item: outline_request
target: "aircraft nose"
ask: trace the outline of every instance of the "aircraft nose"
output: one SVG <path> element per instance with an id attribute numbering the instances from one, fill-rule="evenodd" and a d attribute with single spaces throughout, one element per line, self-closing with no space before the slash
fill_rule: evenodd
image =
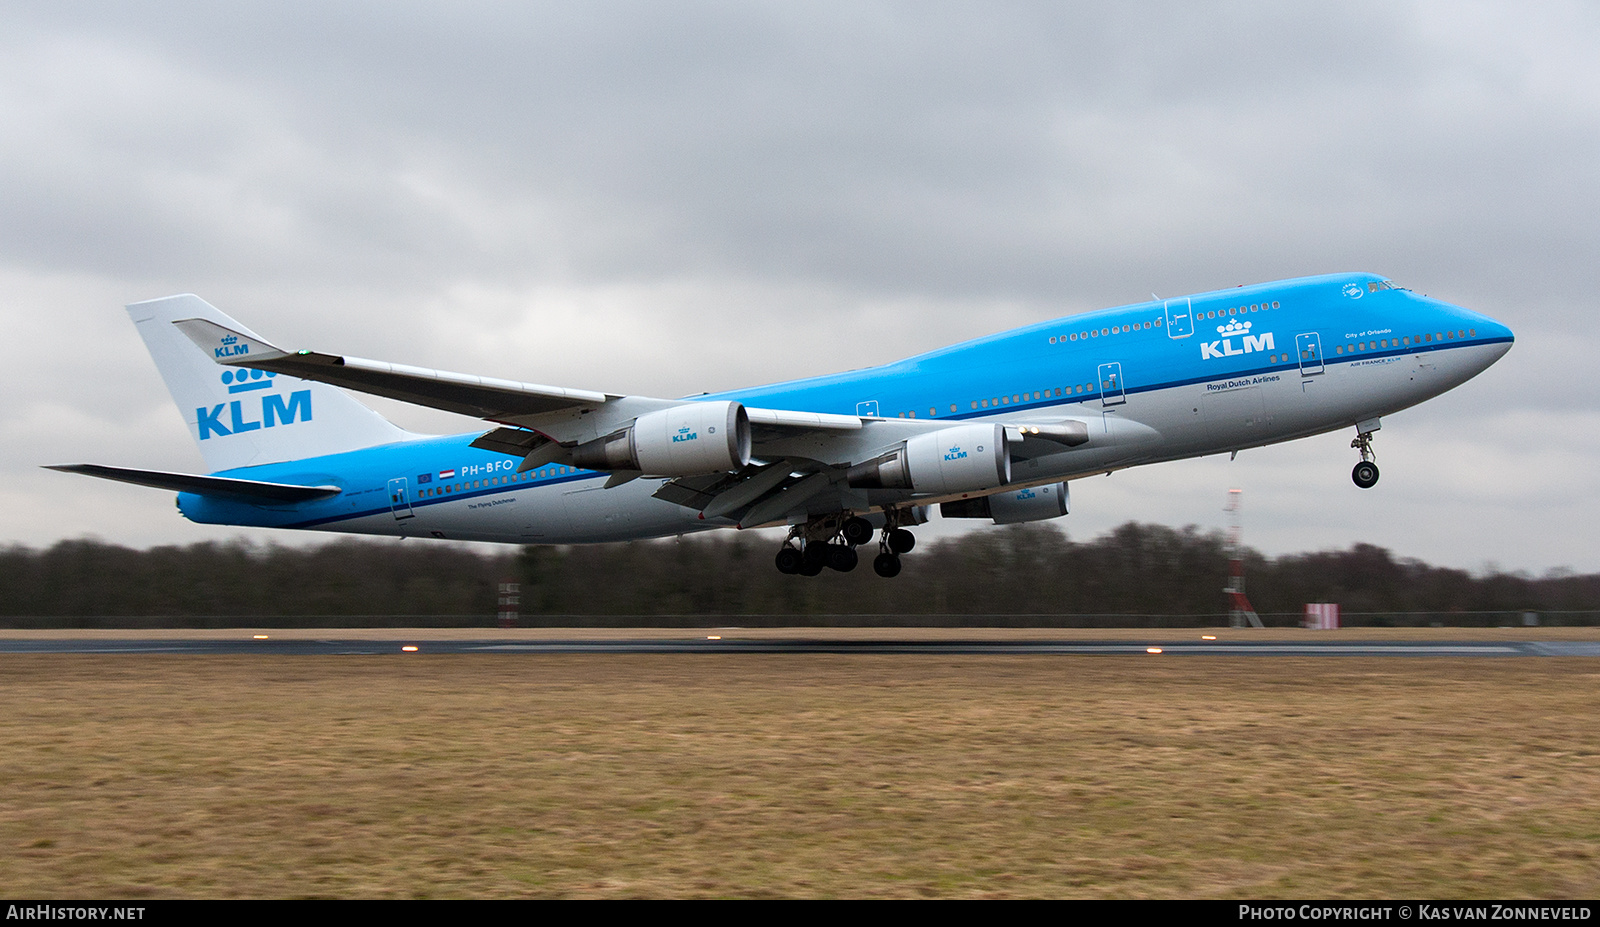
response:
<path id="1" fill-rule="evenodd" d="M 1478 329 L 1490 339 L 1496 341 L 1503 341 L 1508 348 L 1514 341 L 1514 334 L 1508 326 L 1488 316 L 1480 316 L 1482 323 Z"/>
<path id="2" fill-rule="evenodd" d="M 1476 311 L 1452 304 L 1434 300 L 1436 307 L 1444 313 L 1448 319 L 1443 324 L 1447 327 L 1465 327 L 1470 330 L 1474 339 L 1481 343 L 1496 343 L 1503 344 L 1507 350 L 1514 341 L 1514 334 L 1508 326 L 1491 317 Z"/>
<path id="3" fill-rule="evenodd" d="M 1469 318 L 1469 327 L 1476 329 L 1477 337 L 1481 343 L 1499 346 L 1494 356 L 1496 360 L 1508 351 L 1514 342 L 1514 334 L 1508 326 L 1486 315 L 1469 310 L 1459 310 Z"/>
<path id="4" fill-rule="evenodd" d="M 1455 326 L 1467 328 L 1466 334 L 1474 341 L 1488 349 L 1479 353 L 1480 369 L 1486 369 L 1506 354 L 1514 343 L 1514 334 L 1508 326 L 1491 317 L 1476 311 L 1449 304 L 1444 304 L 1456 319 Z"/>

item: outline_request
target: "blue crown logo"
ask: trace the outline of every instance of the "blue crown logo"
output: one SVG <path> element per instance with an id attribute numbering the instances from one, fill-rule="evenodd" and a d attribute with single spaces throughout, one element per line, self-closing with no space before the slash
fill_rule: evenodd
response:
<path id="1" fill-rule="evenodd" d="M 231 345 L 237 343 L 238 337 L 232 334 L 224 336 L 221 340 L 221 344 L 226 345 Z"/>
<path id="2" fill-rule="evenodd" d="M 253 369 L 249 370 L 242 369 L 237 371 L 229 370 L 223 371 L 220 377 L 222 383 L 228 386 L 228 392 L 232 394 L 267 389 L 273 386 L 272 380 L 277 374 Z"/>

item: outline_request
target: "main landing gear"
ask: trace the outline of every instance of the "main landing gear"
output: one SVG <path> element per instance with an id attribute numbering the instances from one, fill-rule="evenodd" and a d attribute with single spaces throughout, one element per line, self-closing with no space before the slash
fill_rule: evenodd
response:
<path id="1" fill-rule="evenodd" d="M 1363 489 L 1369 489 L 1377 483 L 1379 478 L 1379 469 L 1373 460 L 1374 454 L 1371 448 L 1372 430 L 1361 430 L 1358 425 L 1358 434 L 1350 445 L 1361 453 L 1361 461 L 1352 469 L 1352 479 L 1356 486 Z"/>
<path id="2" fill-rule="evenodd" d="M 774 559 L 779 572 L 792 575 L 817 576 L 826 568 L 841 572 L 853 571 L 859 563 L 857 547 L 870 542 L 875 530 L 871 522 L 859 516 L 828 515 L 812 518 L 804 524 L 794 526 Z M 901 569 L 899 555 L 914 549 L 915 539 L 911 532 L 895 525 L 891 517 L 881 532 L 878 555 L 874 558 L 873 568 L 878 575 L 886 578 L 898 575 Z"/>
<path id="3" fill-rule="evenodd" d="M 899 574 L 902 567 L 899 555 L 910 552 L 915 547 L 915 538 L 910 531 L 903 528 L 893 528 L 886 526 L 881 533 L 880 542 L 880 551 L 873 564 L 875 572 L 881 577 L 890 578 Z"/>

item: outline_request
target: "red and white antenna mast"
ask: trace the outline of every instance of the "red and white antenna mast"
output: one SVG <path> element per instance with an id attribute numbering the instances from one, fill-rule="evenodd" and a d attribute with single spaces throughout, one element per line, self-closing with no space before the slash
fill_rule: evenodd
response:
<path id="1" fill-rule="evenodd" d="M 1229 500 L 1225 510 L 1229 513 L 1229 527 L 1227 545 L 1229 557 L 1229 579 L 1224 591 L 1228 597 L 1230 609 L 1230 627 L 1264 627 L 1245 593 L 1245 584 L 1243 564 L 1243 548 L 1241 538 L 1242 502 L 1242 489 L 1229 489 Z"/>

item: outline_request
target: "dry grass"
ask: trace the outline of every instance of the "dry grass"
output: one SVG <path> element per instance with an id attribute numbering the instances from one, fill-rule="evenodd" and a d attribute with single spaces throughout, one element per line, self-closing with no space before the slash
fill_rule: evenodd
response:
<path id="1" fill-rule="evenodd" d="M 877 896 L 1265 897 L 1269 896 L 1592 897 L 1600 893 L 1600 663 L 1585 659 L 770 656 L 672 655 L 257 657 L 0 655 L 0 885 L 11 896 L 170 897 Z"/>

